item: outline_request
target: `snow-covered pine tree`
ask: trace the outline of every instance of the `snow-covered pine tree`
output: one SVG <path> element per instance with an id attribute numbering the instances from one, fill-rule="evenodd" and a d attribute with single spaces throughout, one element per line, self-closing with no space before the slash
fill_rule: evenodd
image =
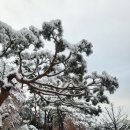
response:
<path id="1" fill-rule="evenodd" d="M 83 38 L 79 43 L 75 44 L 71 44 L 63 38 L 63 32 L 62 25 L 60 20 L 53 20 L 49 22 L 44 22 L 41 29 L 37 29 L 36 27 L 30 25 L 29 29 L 25 28 L 18 31 L 16 31 L 6 24 L 0 21 L 0 47 L 1 49 L 0 58 L 8 61 L 13 66 L 14 70 L 9 72 L 6 78 L 6 82 L 3 80 L 0 81 L 0 86 L 1 90 L 0 97 L 0 106 L 10 94 L 10 90 L 17 85 L 21 85 L 21 91 L 24 86 L 28 86 L 29 90 L 33 93 L 38 95 L 48 102 L 52 102 L 55 104 L 64 105 L 68 107 L 72 107 L 84 112 L 84 113 L 92 115 L 98 115 L 101 111 L 99 103 L 109 103 L 108 99 L 104 92 L 107 91 L 113 93 L 118 87 L 118 83 L 116 77 L 113 77 L 104 72 L 101 75 L 95 72 L 90 75 L 87 74 L 86 57 L 92 53 L 92 44 Z M 55 100 L 51 100 L 47 97 L 56 97 Z M 48 46 L 51 46 L 51 51 L 47 50 Z M 17 82 L 17 84 L 14 83 Z"/>

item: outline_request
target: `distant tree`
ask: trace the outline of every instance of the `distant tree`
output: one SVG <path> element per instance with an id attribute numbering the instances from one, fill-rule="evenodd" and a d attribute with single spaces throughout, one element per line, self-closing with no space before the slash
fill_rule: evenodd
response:
<path id="1" fill-rule="evenodd" d="M 120 106 L 116 112 L 116 110 L 113 104 L 110 104 L 110 108 L 105 107 L 105 110 L 102 115 L 103 115 L 103 118 L 101 120 L 101 124 L 99 125 L 99 129 L 108 130 L 129 130 L 129 126 L 130 124 L 128 124 L 127 115 L 123 113 L 121 108 Z M 97 128 L 98 130 L 98 127 Z"/>
<path id="2" fill-rule="evenodd" d="M 20 111 L 20 116 L 21 116 L 23 120 L 22 123 L 27 122 L 27 124 L 32 125 L 38 128 L 39 129 L 51 130 L 55 129 L 62 130 L 64 127 L 64 130 L 66 126 L 69 125 L 68 123 L 65 125 L 67 119 L 73 120 L 74 127 L 78 125 L 79 123 L 79 127 L 82 127 L 82 123 L 84 124 L 84 126 L 85 126 L 88 119 L 91 119 L 89 118 L 79 111 L 74 110 L 76 109 L 69 108 L 65 106 L 61 106 L 57 104 L 54 105 L 50 103 L 48 104 L 45 100 L 41 98 L 37 95 L 36 97 L 37 101 L 35 101 L 35 99 L 32 95 L 26 102 L 23 106 Z M 34 108 L 37 107 L 37 109 Z M 69 118 L 70 116 L 71 118 L 71 119 Z M 81 123 L 79 122 L 83 122 Z"/>
<path id="3" fill-rule="evenodd" d="M 68 107 L 72 107 L 83 112 L 90 115 L 98 115 L 101 111 L 100 106 L 97 105 L 100 103 L 109 103 L 108 99 L 104 92 L 105 91 L 112 93 L 118 88 L 118 83 L 116 77 L 113 77 L 104 72 L 101 75 L 95 72 L 91 74 L 87 74 L 86 56 L 89 56 L 92 52 L 92 44 L 84 39 L 76 44 L 71 44 L 66 41 L 63 37 L 63 32 L 62 25 L 60 20 L 52 20 L 51 22 L 43 22 L 42 29 L 38 29 L 34 26 L 30 26 L 29 29 L 25 28 L 18 31 L 13 30 L 10 26 L 0 21 L 0 46 L 1 50 L 0 54 L 0 58 L 13 68 L 13 70 L 9 71 L 5 77 L 0 79 L 0 86 L 1 90 L 0 97 L 0 107 L 7 98 L 8 98 L 12 89 L 18 86 L 22 90 L 26 85 L 31 93 L 34 93 L 44 99 L 47 103 L 63 105 Z M 53 48 L 49 51 L 45 49 L 49 45 Z"/>

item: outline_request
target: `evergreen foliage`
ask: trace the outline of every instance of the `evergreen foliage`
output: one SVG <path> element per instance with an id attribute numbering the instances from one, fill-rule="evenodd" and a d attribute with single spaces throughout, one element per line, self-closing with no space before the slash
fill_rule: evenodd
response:
<path id="1" fill-rule="evenodd" d="M 99 115 L 101 109 L 98 103 L 109 103 L 108 99 L 104 92 L 107 91 L 112 94 L 118 87 L 118 82 L 116 78 L 109 75 L 104 71 L 101 75 L 96 72 L 91 74 L 87 74 L 86 57 L 92 54 L 92 44 L 84 39 L 76 44 L 71 44 L 63 38 L 63 32 L 62 25 L 60 20 L 52 20 L 51 22 L 43 22 L 42 29 L 38 29 L 34 26 L 30 26 L 29 29 L 25 28 L 18 31 L 14 30 L 8 25 L 0 21 L 0 48 L 1 46 L 0 59 L 2 60 L 12 68 L 4 77 L 0 79 L 0 87 L 1 91 L 0 96 L 0 106 L 2 106 L 4 101 L 10 96 L 10 91 L 17 87 L 20 91 L 24 89 L 24 87 L 28 87 L 28 91 L 35 94 L 35 100 L 37 106 L 38 101 L 40 105 L 43 104 L 44 106 L 48 105 L 52 106 L 56 108 L 62 108 L 64 105 L 70 111 L 74 108 L 76 112 L 81 113 L 88 115 Z M 51 50 L 44 49 L 50 44 L 52 46 Z M 31 116 L 29 115 L 22 118 L 28 118 Z M 2 69 L 0 72 L 4 76 Z M 36 109 L 36 106 L 33 107 Z M 34 115 L 36 116 L 36 112 Z"/>

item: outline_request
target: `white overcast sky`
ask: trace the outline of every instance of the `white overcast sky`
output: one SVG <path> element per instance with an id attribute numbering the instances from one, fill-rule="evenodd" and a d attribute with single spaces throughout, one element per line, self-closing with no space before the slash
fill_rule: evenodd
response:
<path id="1" fill-rule="evenodd" d="M 130 116 L 130 0 L 0 0 L 0 20 L 10 25 L 15 29 L 20 29 L 23 27 L 27 27 L 31 25 L 35 25 L 36 27 L 41 28 L 43 21 L 47 21 L 57 19 L 61 19 L 63 24 L 64 32 L 64 37 L 73 44 L 79 41 L 84 38 L 93 43 L 93 54 L 87 59 L 88 65 L 88 72 L 96 71 L 101 72 L 105 70 L 112 75 L 117 77 L 119 81 L 120 87 L 115 93 L 115 94 L 110 96 L 111 102 L 115 103 L 115 105 L 124 107 L 124 112 Z"/>

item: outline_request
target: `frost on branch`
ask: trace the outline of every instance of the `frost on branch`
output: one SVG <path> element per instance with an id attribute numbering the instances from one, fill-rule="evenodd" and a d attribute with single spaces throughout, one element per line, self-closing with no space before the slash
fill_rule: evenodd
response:
<path id="1" fill-rule="evenodd" d="M 62 25 L 60 20 L 52 20 L 51 22 L 43 22 L 42 29 L 38 29 L 31 25 L 29 29 L 25 28 L 18 31 L 14 30 L 9 26 L 0 21 L 0 44 L 2 48 L 0 58 L 6 60 L 11 65 L 14 70 L 13 72 L 11 71 L 7 74 L 5 80 L 0 80 L 1 94 L 0 105 L 7 99 L 10 94 L 10 89 L 5 88 L 6 83 L 11 85 L 11 89 L 21 85 L 20 90 L 22 90 L 25 86 L 28 87 L 28 91 L 35 94 L 41 98 L 46 104 L 51 104 L 51 106 L 55 106 L 57 104 L 60 106 L 64 105 L 65 106 L 75 108 L 79 111 L 81 111 L 89 115 L 98 115 L 101 111 L 100 106 L 97 105 L 100 103 L 109 103 L 107 96 L 105 95 L 105 91 L 112 93 L 118 88 L 118 82 L 116 78 L 109 75 L 106 72 L 101 74 L 96 73 L 88 74 L 87 73 L 86 57 L 92 54 L 92 44 L 84 39 L 76 44 L 72 44 L 66 41 L 63 37 L 63 32 Z M 52 52 L 45 50 L 44 45 L 54 44 L 51 48 Z M 3 96 L 6 92 L 7 96 Z"/>
<path id="2" fill-rule="evenodd" d="M 28 49 L 30 45 L 32 45 L 36 48 L 39 48 L 43 46 L 42 41 L 39 36 L 37 31 L 36 28 L 32 27 L 29 28 L 31 29 L 24 28 L 18 31 L 13 30 L 10 26 L 2 22 L 0 22 L 0 43 L 2 47 L 1 54 L 0 52 L 0 57 L 9 57 L 13 55 L 16 56 L 22 51 L 26 49 L 27 47 Z"/>

